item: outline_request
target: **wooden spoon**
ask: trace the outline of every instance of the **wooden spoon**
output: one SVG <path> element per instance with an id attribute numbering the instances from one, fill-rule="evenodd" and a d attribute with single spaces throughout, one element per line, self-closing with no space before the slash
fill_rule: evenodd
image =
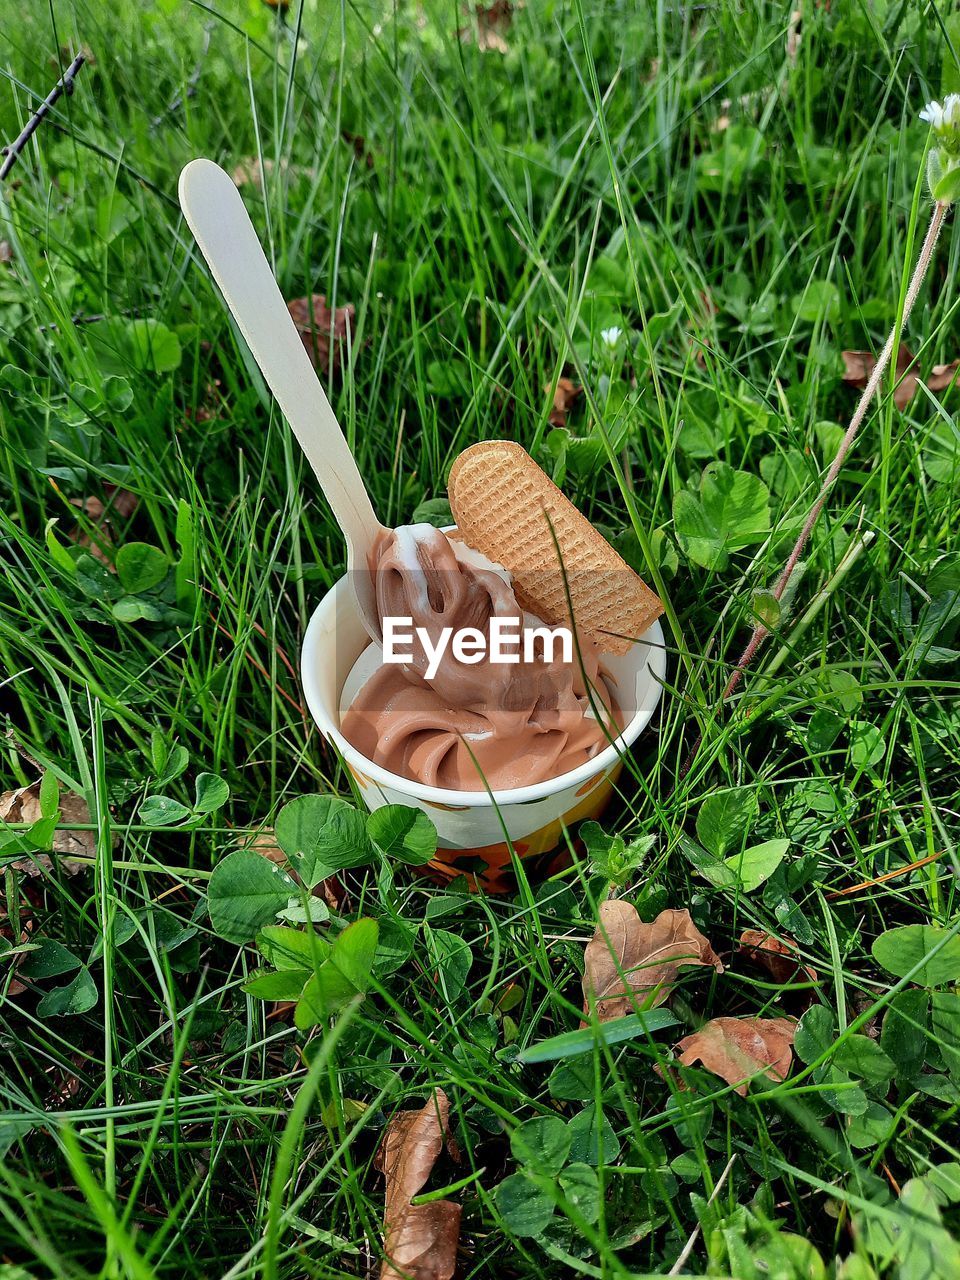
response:
<path id="1" fill-rule="evenodd" d="M 224 170 L 209 159 L 196 159 L 184 166 L 179 179 L 179 198 L 183 213 L 228 308 L 321 485 L 346 540 L 348 577 L 352 583 L 363 624 L 373 640 L 381 640 L 373 577 L 368 571 L 368 556 L 379 536 L 389 532 L 376 516 L 359 470 L 294 324 L 234 182 Z"/>

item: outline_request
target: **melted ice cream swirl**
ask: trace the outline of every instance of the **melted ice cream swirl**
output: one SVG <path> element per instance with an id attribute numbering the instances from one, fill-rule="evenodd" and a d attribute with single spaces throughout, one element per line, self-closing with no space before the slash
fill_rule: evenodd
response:
<path id="1" fill-rule="evenodd" d="M 409 648 L 412 660 L 402 665 L 384 664 L 363 686 L 344 715 L 341 732 L 363 755 L 396 774 L 436 787 L 455 790 L 508 789 L 542 782 L 580 766 L 604 748 L 619 729 L 619 718 L 595 648 L 582 638 L 571 663 L 545 660 L 541 648 L 534 660 L 505 663 L 491 661 L 487 653 L 475 664 L 458 661 L 449 643 L 432 677 L 427 679 L 428 653 L 416 638 Z M 492 618 L 521 619 L 521 625 L 540 626 L 540 621 L 521 611 L 505 574 L 460 561 L 448 536 L 428 525 L 403 526 L 380 539 L 370 558 L 380 618 L 412 618 L 413 632 L 422 627 L 435 647 L 444 629 L 474 628 L 488 638 Z"/>

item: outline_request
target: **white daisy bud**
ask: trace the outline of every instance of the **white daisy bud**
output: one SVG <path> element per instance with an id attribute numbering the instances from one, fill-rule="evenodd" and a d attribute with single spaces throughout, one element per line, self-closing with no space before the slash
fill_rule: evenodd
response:
<path id="1" fill-rule="evenodd" d="M 960 94 L 948 94 L 942 103 L 934 101 L 928 102 L 920 112 L 920 118 L 931 126 L 937 143 L 929 150 L 927 174 L 929 188 L 934 199 L 943 203 L 951 203 L 960 196 Z"/>

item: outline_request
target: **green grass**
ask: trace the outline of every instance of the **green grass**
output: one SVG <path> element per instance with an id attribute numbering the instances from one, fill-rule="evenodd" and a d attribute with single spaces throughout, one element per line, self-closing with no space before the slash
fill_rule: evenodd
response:
<path id="1" fill-rule="evenodd" d="M 718 699 L 751 625 L 754 591 L 774 580 L 856 400 L 842 380 L 841 348 L 879 348 L 893 322 L 925 220 L 923 104 L 955 70 L 939 6 L 806 4 L 797 61 L 786 57 L 788 7 L 757 2 L 695 6 L 529 0 L 504 33 L 506 53 L 457 40 L 458 6 L 293 5 L 284 22 L 258 0 L 1 2 L 3 134 L 13 137 L 81 43 L 95 55 L 16 164 L 0 204 L 11 261 L 0 264 L 0 363 L 13 365 L 0 401 L 0 604 L 5 790 L 34 781 L 41 765 L 88 799 L 97 854 L 78 875 L 5 873 L 6 933 L 59 940 L 87 964 L 96 999 L 82 1014 L 42 1015 L 39 999 L 71 978 L 37 979 L 12 996 L 13 962 L 0 961 L 0 1276 L 362 1276 L 379 1266 L 384 1187 L 372 1159 L 388 1117 L 444 1088 L 463 1157 L 440 1162 L 427 1189 L 463 1182 L 462 1276 L 626 1276 L 668 1272 L 700 1222 L 685 1274 L 822 1276 L 813 1261 L 789 1262 L 784 1232 L 808 1238 L 837 1278 L 955 1276 L 956 1204 L 930 1207 L 929 1169 L 959 1159 L 957 1018 L 930 1025 L 922 989 L 876 964 L 873 939 L 902 924 L 957 927 L 958 739 L 958 393 L 919 393 L 902 414 L 888 392 L 871 413 L 813 538 L 794 600 L 730 707 Z M 211 869 L 298 794 L 350 790 L 345 774 L 304 715 L 294 666 L 310 609 L 344 568 L 338 529 L 200 266 L 176 202 L 177 173 L 197 154 L 232 167 L 259 156 L 268 178 L 243 190 L 287 298 L 315 291 L 357 310 L 352 340 L 329 390 L 382 519 L 397 524 L 444 490 L 450 462 L 472 440 L 520 439 L 659 589 L 667 604 L 668 680 L 660 723 L 640 740 L 604 828 L 656 840 L 625 892 L 644 918 L 685 906 L 728 965 L 722 976 L 688 970 L 670 1006 L 680 1026 L 559 1062 L 523 1063 L 521 1050 L 578 1025 L 582 958 L 607 886 L 585 861 L 508 901 L 454 895 L 409 872 L 350 872 L 344 915 L 394 916 L 416 933 L 411 959 L 306 1045 L 290 1018 L 242 992 L 256 953 L 214 936 L 204 906 Z M 520 1121 L 595 1107 L 606 1121 L 600 1217 L 589 1224 L 564 1200 L 546 1232 L 514 1235 L 495 1188 L 519 1169 L 508 1136 Z M 823 1050 L 743 1100 L 714 1075 L 664 1070 L 672 1043 L 712 1016 L 800 1015 L 812 1004 L 833 1015 Z M 715 459 L 765 480 L 771 524 L 714 568 L 694 563 L 676 541 L 675 501 Z M 702 879 L 680 847 L 709 796 L 731 786 L 754 792 L 760 807 L 750 839 L 790 838 L 782 870 L 750 895 Z M 159 547 L 166 577 L 116 614 L 118 578 L 75 547 L 79 498 L 103 497 L 108 483 L 138 496 L 136 512 L 113 520 L 113 541 Z M 959 241 L 950 218 L 907 336 L 924 372 L 956 357 Z M 735 955 L 745 927 L 794 937 L 819 982 L 779 984 Z M 187 832 L 148 826 L 138 806 L 158 790 L 190 805 L 201 772 L 226 780 L 230 800 Z M 878 1084 L 848 1065 L 850 1036 L 882 1030 L 898 1074 Z M 586 385 L 564 435 L 549 427 L 547 386 L 563 373 Z M 439 929 L 464 938 L 472 960 L 461 984 L 438 950 Z M 158 780 L 174 743 L 189 753 L 187 770 L 167 785 Z M 608 354 L 599 333 L 616 324 L 629 334 Z M 698 731 L 704 739 L 689 773 L 681 768 Z M 137 319 L 164 325 L 137 342 Z"/>

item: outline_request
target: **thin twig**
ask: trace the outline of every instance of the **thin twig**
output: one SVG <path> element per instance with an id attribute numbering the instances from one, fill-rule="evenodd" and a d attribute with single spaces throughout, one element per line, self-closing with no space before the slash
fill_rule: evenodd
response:
<path id="1" fill-rule="evenodd" d="M 942 857 L 946 851 L 941 850 L 874 878 L 837 891 L 833 891 L 825 895 L 829 901 L 841 897 L 872 887 L 913 871 L 931 863 Z"/>
<path id="2" fill-rule="evenodd" d="M 699 1221 L 668 1274 L 672 1276 L 680 1274 L 683 1267 L 693 1249 L 701 1229 Z M 737 1153 L 733 1153 L 719 1178 L 707 1202 L 707 1207 L 713 1204 L 722 1189 L 729 1174 L 737 1158 Z"/>
<path id="3" fill-rule="evenodd" d="M 863 423 L 868 409 L 880 386 L 901 333 L 909 318 L 926 275 L 949 205 L 938 201 L 934 207 L 929 226 L 906 294 L 901 318 L 891 331 L 871 373 L 832 463 L 772 593 L 777 600 L 781 599 L 802 555 L 814 527 Z M 729 699 L 769 633 L 767 626 L 757 622 L 746 646 L 721 696 L 721 704 Z M 685 776 L 702 741 L 702 734 L 695 740 L 682 771 Z"/>
<path id="4" fill-rule="evenodd" d="M 75 78 L 85 61 L 85 55 L 81 53 L 76 56 L 55 86 L 33 114 L 15 141 L 3 149 L 4 158 L 0 168 L 0 182 L 5 180 L 22 152 L 44 118 L 63 94 L 70 96 L 73 91 Z"/>

